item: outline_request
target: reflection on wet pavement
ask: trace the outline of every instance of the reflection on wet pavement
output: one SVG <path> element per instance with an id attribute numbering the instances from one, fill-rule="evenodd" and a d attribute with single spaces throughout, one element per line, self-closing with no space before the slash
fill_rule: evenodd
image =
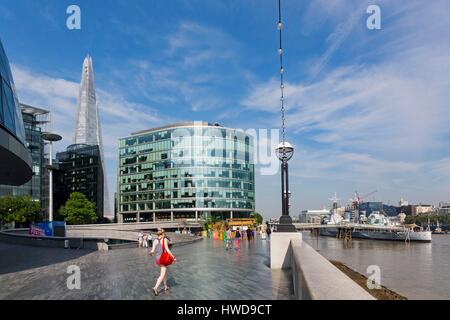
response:
<path id="1" fill-rule="evenodd" d="M 159 268 L 155 266 L 153 258 L 148 255 L 147 249 L 132 248 L 115 250 L 107 252 L 93 252 L 82 255 L 75 255 L 66 250 L 1 244 L 2 256 L 0 267 L 14 262 L 22 265 L 20 271 L 0 275 L 1 299 L 153 299 L 151 289 L 159 274 Z M 268 267 L 269 241 L 255 240 L 251 242 L 242 241 L 240 250 L 226 250 L 222 241 L 206 239 L 196 243 L 172 248 L 178 260 L 169 270 L 169 284 L 171 290 L 161 294 L 155 299 L 219 299 L 223 300 L 238 299 L 290 299 L 292 290 L 289 271 L 273 271 Z M 66 285 L 68 265 L 78 265 L 81 270 L 81 290 L 69 290 Z M 45 255 L 46 266 L 36 268 L 34 260 Z M 69 255 L 66 259 L 61 259 L 61 255 Z M 52 264 L 52 255 L 56 261 Z M 28 262 L 29 268 L 25 266 Z"/>

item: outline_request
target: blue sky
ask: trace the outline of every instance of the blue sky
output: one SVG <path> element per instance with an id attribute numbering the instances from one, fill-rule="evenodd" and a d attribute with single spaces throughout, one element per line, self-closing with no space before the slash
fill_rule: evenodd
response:
<path id="1" fill-rule="evenodd" d="M 54 118 L 54 129 L 65 137 L 56 149 L 61 150 L 70 144 L 75 124 L 76 103 L 83 59 L 89 53 L 93 57 L 111 197 L 116 186 L 117 139 L 132 132 L 181 120 L 204 120 L 238 128 L 270 129 L 279 127 L 279 103 L 277 45 L 277 2 L 273 0 L 234 0 L 212 1 L 203 0 L 129 1 L 0 0 L 0 36 L 11 63 L 19 97 L 22 102 L 50 109 Z M 328 198 L 336 191 L 344 205 L 356 189 L 361 193 L 379 190 L 371 199 L 395 204 L 403 195 L 408 201 L 437 204 L 441 200 L 450 201 L 450 105 L 450 39 L 447 34 L 450 29 L 450 1 L 377 1 L 352 0 L 316 1 L 284 0 L 284 44 L 288 138 L 297 149 L 291 165 L 292 214 L 298 214 L 301 209 L 320 208 L 329 204 Z M 267 217 L 279 215 L 279 175 L 262 175 L 257 168 L 257 209 Z M 71 3 L 81 6 L 82 29 L 70 31 L 66 27 L 66 9 Z M 368 30 L 366 26 L 368 4 L 379 4 L 382 15 L 382 30 Z"/>

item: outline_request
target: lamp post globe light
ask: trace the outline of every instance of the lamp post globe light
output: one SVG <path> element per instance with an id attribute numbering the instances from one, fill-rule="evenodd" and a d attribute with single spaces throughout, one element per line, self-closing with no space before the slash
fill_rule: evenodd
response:
<path id="1" fill-rule="evenodd" d="M 49 146 L 49 165 L 48 163 L 47 168 L 49 171 L 49 222 L 53 221 L 53 171 L 55 168 L 53 165 L 53 142 L 56 142 L 62 140 L 61 136 L 57 134 L 48 132 L 44 132 L 42 135 L 43 140 L 45 140 Z"/>
<path id="2" fill-rule="evenodd" d="M 279 160 L 282 161 L 289 161 L 292 157 L 294 153 L 294 149 L 292 145 L 288 142 L 281 142 L 276 149 L 276 153 Z"/>
<path id="3" fill-rule="evenodd" d="M 288 162 L 292 157 L 294 153 L 294 148 L 290 143 L 286 142 L 281 142 L 275 150 L 278 158 L 281 162 L 281 182 L 282 214 L 279 220 L 279 224 L 277 228 L 277 232 L 297 232 L 294 226 L 292 223 L 292 219 L 289 214 L 290 191 L 289 190 L 288 167 Z"/>

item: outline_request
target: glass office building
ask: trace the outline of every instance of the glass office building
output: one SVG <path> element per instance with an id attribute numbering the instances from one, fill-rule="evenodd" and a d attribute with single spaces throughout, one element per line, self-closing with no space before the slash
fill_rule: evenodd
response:
<path id="1" fill-rule="evenodd" d="M 104 177 L 100 147 L 97 145 L 74 144 L 67 147 L 66 151 L 57 153 L 56 158 L 58 168 L 55 172 L 55 185 L 54 208 L 57 213 L 59 208 L 66 203 L 71 193 L 76 192 L 83 193 L 89 200 L 95 204 L 97 215 L 99 219 L 103 219 L 104 187 L 103 181 Z"/>
<path id="2" fill-rule="evenodd" d="M 40 202 L 43 213 L 46 212 L 48 208 L 48 204 L 45 200 L 49 197 L 44 191 L 44 181 L 45 177 L 48 173 L 45 167 L 44 141 L 42 135 L 43 126 L 48 122 L 49 111 L 28 105 L 21 104 L 21 109 L 25 133 L 25 141 L 31 154 L 32 166 L 32 170 L 33 174 L 31 180 L 20 186 L 16 186 L 0 185 L 0 196 L 6 195 L 21 196 L 30 196 L 35 201 Z"/>
<path id="3" fill-rule="evenodd" d="M 8 60 L 2 44 L 0 40 L 0 164 L 0 184 L 18 186 L 23 184 L 30 180 L 32 176 L 30 151 L 26 148 L 25 138 L 25 134 L 22 116 Z"/>
<path id="4" fill-rule="evenodd" d="M 160 220 L 198 219 L 205 218 L 209 215 L 224 218 L 248 217 L 255 209 L 255 192 L 253 150 L 253 137 L 242 131 L 203 122 L 186 122 L 134 133 L 128 137 L 119 140 L 118 197 L 118 222 L 138 222 Z"/>

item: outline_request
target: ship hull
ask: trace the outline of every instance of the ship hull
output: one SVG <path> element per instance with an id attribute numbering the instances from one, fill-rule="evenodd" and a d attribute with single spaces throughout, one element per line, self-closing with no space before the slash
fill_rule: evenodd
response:
<path id="1" fill-rule="evenodd" d="M 431 231 L 413 232 L 409 232 L 409 237 L 407 232 L 381 231 L 352 231 L 352 238 L 366 239 L 371 240 L 377 240 L 400 241 L 404 241 L 409 239 L 410 241 L 427 242 L 432 242 Z M 331 228 L 327 229 L 320 229 L 320 235 L 325 236 L 336 237 L 338 232 L 338 228 Z"/>

